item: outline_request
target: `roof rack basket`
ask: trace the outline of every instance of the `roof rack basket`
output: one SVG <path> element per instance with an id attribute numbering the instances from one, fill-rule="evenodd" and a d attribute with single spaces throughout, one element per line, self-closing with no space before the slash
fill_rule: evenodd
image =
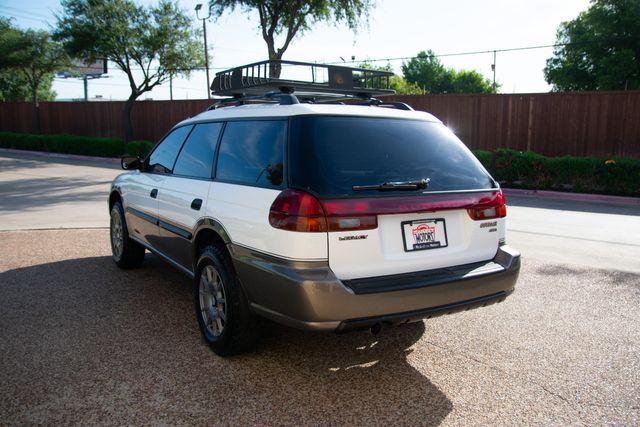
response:
<path id="1" fill-rule="evenodd" d="M 319 99 L 332 100 L 353 98 L 370 99 L 375 96 L 388 95 L 395 93 L 390 87 L 390 78 L 394 73 L 385 71 L 293 61 L 279 60 L 267 60 L 237 67 L 217 73 L 211 86 L 212 94 L 218 96 L 229 96 L 235 98 L 260 98 L 269 93 L 278 93 L 291 94 L 295 92 L 297 98 Z"/>

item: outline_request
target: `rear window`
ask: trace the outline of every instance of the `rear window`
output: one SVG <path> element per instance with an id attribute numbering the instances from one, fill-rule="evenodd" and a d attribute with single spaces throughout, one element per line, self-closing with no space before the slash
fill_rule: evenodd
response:
<path id="1" fill-rule="evenodd" d="M 374 190 L 354 191 L 352 186 L 375 185 L 387 182 L 415 181 L 427 178 L 431 181 L 426 191 L 438 191 L 488 189 L 493 188 L 493 181 L 480 163 L 467 148 L 450 130 L 440 123 L 412 120 L 352 117 L 330 117 L 300 117 L 292 119 L 290 157 L 290 172 L 291 182 L 294 187 L 306 189 L 322 196 L 376 195 L 388 193 Z"/>

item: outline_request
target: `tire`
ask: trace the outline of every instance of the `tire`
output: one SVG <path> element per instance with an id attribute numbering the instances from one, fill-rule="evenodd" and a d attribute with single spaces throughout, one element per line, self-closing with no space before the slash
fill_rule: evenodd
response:
<path id="1" fill-rule="evenodd" d="M 118 200 L 113 206 L 110 213 L 110 236 L 112 256 L 117 266 L 123 269 L 128 269 L 140 267 L 143 262 L 145 254 L 145 248 L 130 238 L 128 232 L 123 209 L 121 204 Z"/>
<path id="2" fill-rule="evenodd" d="M 194 281 L 195 311 L 200 330 L 205 341 L 218 356 L 228 356 L 238 354 L 251 349 L 255 346 L 257 335 L 257 321 L 250 311 L 248 303 L 238 281 L 230 259 L 222 248 L 212 245 L 203 249 L 198 260 Z"/>

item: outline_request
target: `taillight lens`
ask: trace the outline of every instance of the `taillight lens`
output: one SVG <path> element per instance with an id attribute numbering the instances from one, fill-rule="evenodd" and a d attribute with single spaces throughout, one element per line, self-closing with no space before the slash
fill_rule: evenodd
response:
<path id="1" fill-rule="evenodd" d="M 467 209 L 469 216 L 475 221 L 507 217 L 507 209 L 504 196 L 501 189 L 500 191 L 494 194 L 493 197 L 481 199 L 477 205 Z"/>
<path id="2" fill-rule="evenodd" d="M 377 215 L 385 215 L 407 213 L 432 212 L 444 210 L 465 209 L 473 220 L 482 220 L 506 217 L 506 206 L 504 196 L 501 190 L 476 193 L 429 194 L 422 196 L 402 196 L 378 198 L 334 199 L 319 200 L 314 196 L 301 190 L 287 189 L 280 193 L 271 206 L 268 220 L 272 226 L 279 229 L 302 232 L 348 231 L 373 229 L 377 228 Z"/>
<path id="3" fill-rule="evenodd" d="M 269 221 L 273 227 L 290 231 L 309 232 L 347 231 L 373 229 L 377 228 L 377 215 L 342 215 L 334 211 L 334 205 L 325 205 L 311 194 L 298 190 L 288 189 L 280 193 L 270 208 Z"/>
<path id="4" fill-rule="evenodd" d="M 287 189 L 280 193 L 271 206 L 269 216 L 269 221 L 272 226 L 279 229 L 302 232 L 327 232 L 327 224 L 323 209 L 319 201 L 312 195 L 299 190 Z"/>

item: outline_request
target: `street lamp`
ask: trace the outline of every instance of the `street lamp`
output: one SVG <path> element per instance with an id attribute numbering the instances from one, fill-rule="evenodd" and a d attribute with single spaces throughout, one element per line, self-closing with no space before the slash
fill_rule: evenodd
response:
<path id="1" fill-rule="evenodd" d="M 203 24 L 204 45 L 205 61 L 206 76 L 207 84 L 207 95 L 210 100 L 211 96 L 210 81 L 209 70 L 208 52 L 207 43 L 206 20 L 210 18 L 211 14 L 211 8 L 208 9 L 208 13 L 206 17 L 200 18 L 199 14 L 203 6 L 201 3 L 200 3 L 195 6 L 196 15 L 198 19 L 202 20 Z"/>

